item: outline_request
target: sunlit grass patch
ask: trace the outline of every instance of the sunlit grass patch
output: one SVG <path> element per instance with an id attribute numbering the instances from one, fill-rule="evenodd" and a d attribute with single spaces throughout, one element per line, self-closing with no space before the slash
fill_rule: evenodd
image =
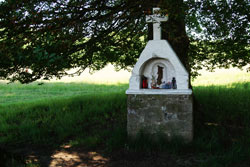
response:
<path id="1" fill-rule="evenodd" d="M 192 85 L 195 86 L 199 86 L 216 85 L 225 85 L 229 86 L 234 83 L 245 82 L 250 82 L 250 72 L 242 71 L 234 69 L 226 69 L 222 70 L 222 69 L 220 70 L 216 70 L 216 72 L 210 72 L 202 71 L 202 75 L 197 77 L 197 78 L 192 81 Z"/>
<path id="2" fill-rule="evenodd" d="M 52 98 L 60 98 L 71 97 L 79 95 L 99 94 L 107 92 L 111 93 L 114 92 L 121 92 L 119 91 L 125 92 L 128 86 L 128 84 L 113 84 L 107 85 L 103 84 L 77 83 L 45 83 L 35 82 L 35 83 L 24 85 L 17 83 L 8 84 L 4 83 L 0 83 L 0 107 L 3 106 L 12 104 L 30 102 L 40 100 L 48 100 Z"/>

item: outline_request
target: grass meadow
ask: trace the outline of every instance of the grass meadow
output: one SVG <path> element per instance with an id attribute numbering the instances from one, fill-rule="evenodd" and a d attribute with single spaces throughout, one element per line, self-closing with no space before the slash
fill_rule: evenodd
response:
<path id="1" fill-rule="evenodd" d="M 109 84 L 109 85 L 93 83 L 47 83 L 37 82 L 26 85 L 15 83 L 10 84 L 0 83 L 0 149 L 7 150 L 10 148 L 23 148 L 27 147 L 42 148 L 57 148 L 63 145 L 71 145 L 72 147 L 99 148 L 103 149 L 108 152 L 121 149 L 134 152 L 167 152 L 177 156 L 191 156 L 196 158 L 195 165 L 205 167 L 241 166 L 245 167 L 250 165 L 250 79 L 250 75 L 247 73 L 241 75 L 239 80 L 233 75 L 221 75 L 221 79 L 214 79 L 213 75 L 208 75 L 193 81 L 193 90 L 195 101 L 194 125 L 195 137 L 193 143 L 185 144 L 179 139 L 169 143 L 164 140 L 153 141 L 147 136 L 143 134 L 138 135 L 137 139 L 133 140 L 128 139 L 126 133 L 126 99 L 125 90 L 128 88 L 128 84 Z M 11 166 L 16 166 L 14 160 L 9 160 L 6 155 L 10 153 L 3 153 L 0 157 L 0 167 L 1 165 L 1 159 Z"/>

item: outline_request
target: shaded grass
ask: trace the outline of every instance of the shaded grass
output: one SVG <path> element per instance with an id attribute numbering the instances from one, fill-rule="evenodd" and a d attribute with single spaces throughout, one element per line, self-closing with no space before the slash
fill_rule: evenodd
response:
<path id="1" fill-rule="evenodd" d="M 52 92 L 49 97 L 44 96 L 33 101 L 18 103 L 10 100 L 8 104 L 1 105 L 0 120 L 0 145 L 20 147 L 25 145 L 48 146 L 57 147 L 64 144 L 70 144 L 74 146 L 82 146 L 90 148 L 102 147 L 108 151 L 120 149 L 136 152 L 141 151 L 151 152 L 166 151 L 176 155 L 191 155 L 200 160 L 198 165 L 210 167 L 217 166 L 236 166 L 248 164 L 250 157 L 250 83 L 235 83 L 227 85 L 197 86 L 193 88 L 195 98 L 197 102 L 195 113 L 195 138 L 193 142 L 189 144 L 185 144 L 179 139 L 175 139 L 172 143 L 167 142 L 162 134 L 158 134 L 160 139 L 156 141 L 143 133 L 139 134 L 135 140 L 128 139 L 126 133 L 126 96 L 124 92 L 128 85 L 122 85 L 107 87 L 100 85 L 91 85 L 97 91 L 93 91 L 87 86 L 81 89 L 75 85 L 72 90 L 68 87 L 64 92 L 89 92 L 85 94 L 72 97 L 73 96 L 53 96 Z M 59 88 L 55 88 L 59 92 L 63 90 L 64 86 L 59 84 Z M 98 92 L 97 90 L 104 90 Z"/>
<path id="2" fill-rule="evenodd" d="M 42 102 L 22 106 L 18 105 L 11 107 L 5 107 L 8 111 L 0 113 L 0 144 L 2 143 L 6 145 L 23 145 L 27 144 L 44 145 L 59 145 L 68 140 L 74 140 L 83 139 L 92 142 L 99 143 L 99 141 L 94 139 L 98 139 L 108 134 L 110 129 L 112 129 L 114 124 L 119 120 L 119 125 L 125 123 L 123 118 L 126 113 L 126 104 L 123 102 L 126 101 L 126 95 L 114 93 L 112 95 L 103 93 L 103 94 L 96 95 L 80 96 L 72 98 L 60 100 L 58 99 L 50 100 L 50 102 Z M 81 142 L 80 140 L 73 142 Z"/>
<path id="3" fill-rule="evenodd" d="M 206 115 L 202 118 L 203 122 L 212 123 L 223 125 L 234 126 L 241 127 L 248 126 L 250 121 L 250 83 L 245 83 L 240 83 L 236 84 L 236 83 L 230 85 L 224 86 L 198 86 L 193 89 L 195 97 L 199 103 L 202 114 Z"/>
<path id="4" fill-rule="evenodd" d="M 243 82 L 241 83 L 232 83 L 224 86 L 220 85 L 202 86 L 197 86 L 193 89 L 195 97 L 198 103 L 195 113 L 195 139 L 192 146 L 194 151 L 200 154 L 204 154 L 204 159 L 206 156 L 207 160 L 203 165 L 206 166 L 234 166 L 235 163 L 240 163 L 246 160 L 249 162 L 250 156 L 250 86 L 250 82 Z"/>

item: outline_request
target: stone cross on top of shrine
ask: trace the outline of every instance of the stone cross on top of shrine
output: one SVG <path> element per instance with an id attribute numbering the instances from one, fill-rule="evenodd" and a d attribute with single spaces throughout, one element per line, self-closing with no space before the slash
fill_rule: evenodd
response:
<path id="1" fill-rule="evenodd" d="M 153 8 L 153 15 L 147 15 L 146 18 L 146 22 L 149 23 L 153 23 L 153 40 L 161 40 L 161 22 L 166 22 L 168 20 L 168 16 L 165 16 L 159 13 L 160 8 Z"/>

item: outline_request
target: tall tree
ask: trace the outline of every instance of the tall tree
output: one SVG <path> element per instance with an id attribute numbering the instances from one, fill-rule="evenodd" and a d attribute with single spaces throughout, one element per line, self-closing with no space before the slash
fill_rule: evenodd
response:
<path id="1" fill-rule="evenodd" d="M 195 75 L 197 70 L 204 66 L 210 69 L 217 67 L 227 67 L 231 65 L 238 67 L 246 66 L 250 62 L 249 47 L 250 39 L 249 35 L 250 2 L 247 0 L 229 0 L 215 1 L 205 0 L 201 1 L 193 0 L 142 0 L 138 1 L 126 0 L 27 0 L 20 1 L 10 0 L 0 1 L 0 79 L 8 79 L 12 81 L 17 80 L 26 83 L 34 81 L 41 78 L 46 79 L 68 75 L 67 70 L 73 68 L 78 68 L 80 74 L 87 66 L 92 70 L 97 70 L 102 68 L 108 63 L 112 63 L 118 68 L 128 68 L 133 66 L 145 45 L 148 33 L 145 21 L 145 16 L 148 10 L 155 6 L 159 6 L 164 14 L 169 14 L 169 21 L 161 26 L 163 27 L 164 38 L 168 40 L 181 60 L 192 74 Z"/>
<path id="2" fill-rule="evenodd" d="M 207 0 L 201 1 L 193 1 L 186 1 L 189 8 L 186 19 L 186 25 L 191 42 L 190 46 L 189 55 L 189 63 L 192 68 L 192 74 L 195 75 L 197 74 L 197 70 L 203 67 L 207 68 L 208 70 L 212 70 L 217 67 L 223 67 L 227 68 L 231 66 L 241 68 L 250 64 L 250 0 L 221 0 L 211 1 Z M 250 68 L 248 65 L 248 71 Z"/>

